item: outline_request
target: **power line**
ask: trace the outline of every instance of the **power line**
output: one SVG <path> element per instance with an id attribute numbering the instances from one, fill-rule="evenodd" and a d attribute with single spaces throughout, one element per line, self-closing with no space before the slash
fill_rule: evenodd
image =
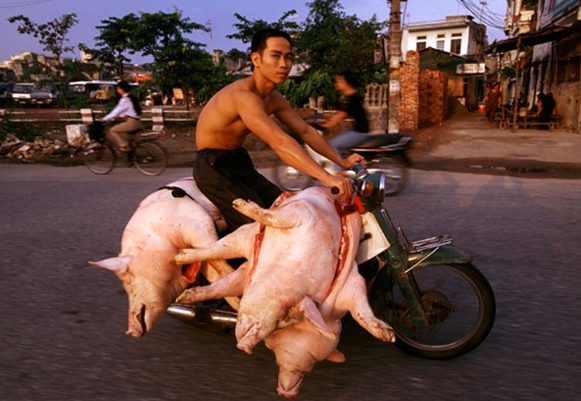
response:
<path id="1" fill-rule="evenodd" d="M 480 22 L 489 27 L 494 28 L 501 29 L 501 30 L 505 28 L 505 24 L 504 21 L 505 15 L 493 12 L 485 1 L 481 1 L 479 5 L 470 0 L 456 0 L 461 5 L 475 17 L 480 17 Z"/>
<path id="2" fill-rule="evenodd" d="M 7 3 L 0 5 L 0 9 L 4 9 L 19 8 L 37 5 L 40 4 L 54 1 L 56 0 L 28 0 L 26 1 L 15 1 Z"/>

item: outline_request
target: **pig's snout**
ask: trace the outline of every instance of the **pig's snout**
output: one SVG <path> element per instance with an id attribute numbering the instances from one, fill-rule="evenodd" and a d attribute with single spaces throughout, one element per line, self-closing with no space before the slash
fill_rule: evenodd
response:
<path id="1" fill-rule="evenodd" d="M 136 338 L 140 338 L 146 334 L 147 330 L 147 325 L 145 319 L 146 309 L 145 305 L 142 305 L 138 313 L 131 317 L 130 316 L 128 328 L 125 334 Z"/>
<path id="2" fill-rule="evenodd" d="M 299 393 L 299 389 L 303 381 L 304 377 L 304 372 L 295 372 L 285 371 L 281 369 L 279 373 L 279 380 L 277 390 L 279 396 L 286 398 L 296 398 Z"/>

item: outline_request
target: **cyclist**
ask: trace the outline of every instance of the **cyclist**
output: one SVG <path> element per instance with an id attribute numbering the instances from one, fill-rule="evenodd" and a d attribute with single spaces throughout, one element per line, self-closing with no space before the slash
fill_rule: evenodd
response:
<path id="1" fill-rule="evenodd" d="M 117 124 L 110 129 L 108 133 L 109 138 L 113 141 L 119 153 L 130 151 L 129 150 L 130 135 L 138 131 L 142 128 L 141 117 L 141 108 L 139 102 L 131 93 L 131 87 L 127 81 L 120 81 L 115 88 L 120 98 L 115 108 L 99 121 L 106 122 L 115 119 L 122 119 L 121 123 Z"/>

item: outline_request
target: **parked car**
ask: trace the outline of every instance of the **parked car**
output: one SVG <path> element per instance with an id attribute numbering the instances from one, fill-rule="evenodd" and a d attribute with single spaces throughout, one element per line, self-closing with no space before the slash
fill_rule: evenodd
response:
<path id="1" fill-rule="evenodd" d="M 8 83 L 0 82 L 0 105 L 6 105 L 11 99 L 12 88 L 14 84 L 12 83 Z"/>
<path id="2" fill-rule="evenodd" d="M 75 81 L 68 84 L 67 93 L 67 98 L 72 99 L 85 98 L 89 99 L 94 103 L 104 103 L 116 96 L 116 90 L 115 92 L 116 82 L 114 81 Z"/>
<path id="3" fill-rule="evenodd" d="M 59 83 L 23 83 L 15 83 L 13 87 L 11 96 L 13 101 L 16 106 L 50 106 L 56 104 L 60 94 Z"/>

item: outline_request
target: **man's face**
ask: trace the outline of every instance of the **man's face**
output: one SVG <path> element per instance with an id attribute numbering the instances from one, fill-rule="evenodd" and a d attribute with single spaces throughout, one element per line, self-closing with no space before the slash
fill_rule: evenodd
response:
<path id="1" fill-rule="evenodd" d="M 334 86 L 336 90 L 342 93 L 347 87 L 347 83 L 343 75 L 336 75 L 335 78 L 334 82 Z"/>
<path id="2" fill-rule="evenodd" d="M 255 69 L 258 68 L 260 73 L 266 78 L 276 84 L 280 84 L 285 82 L 291 69 L 293 56 L 290 43 L 285 38 L 279 37 L 272 37 L 267 39 L 266 46 L 261 55 L 257 53 L 253 53 L 253 61 L 255 64 Z"/>

